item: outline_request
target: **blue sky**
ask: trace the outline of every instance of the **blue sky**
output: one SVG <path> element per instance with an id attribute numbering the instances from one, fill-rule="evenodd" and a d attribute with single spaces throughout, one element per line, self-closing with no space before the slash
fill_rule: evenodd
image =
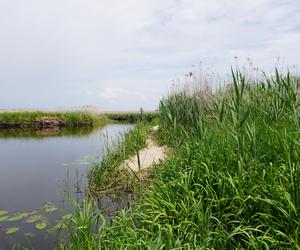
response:
<path id="1" fill-rule="evenodd" d="M 267 71 L 273 69 L 279 56 L 282 65 L 298 67 L 300 58 L 300 2 L 295 0 L 230 0 L 109 0 L 0 0 L 0 108 L 44 108 L 71 107 L 85 105 L 94 105 L 103 110 L 134 110 L 144 107 L 147 111 L 156 108 L 160 98 L 168 92 L 173 79 L 181 76 L 200 62 L 211 70 L 223 74 L 229 71 L 231 64 L 235 64 L 234 56 L 243 64 L 249 56 L 256 66 Z"/>

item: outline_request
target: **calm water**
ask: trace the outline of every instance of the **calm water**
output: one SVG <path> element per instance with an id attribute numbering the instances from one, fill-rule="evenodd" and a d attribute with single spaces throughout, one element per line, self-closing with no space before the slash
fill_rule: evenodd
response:
<path id="1" fill-rule="evenodd" d="M 93 129 L 82 129 L 55 131 L 0 131 L 0 210 L 5 210 L 9 211 L 9 217 L 21 212 L 28 211 L 33 212 L 44 206 L 46 202 L 53 204 L 61 209 L 45 215 L 47 223 L 54 222 L 64 212 L 70 210 L 69 202 L 66 198 L 68 193 L 72 195 L 75 199 L 80 200 L 84 195 L 87 183 L 86 174 L 93 163 L 98 162 L 104 157 L 106 150 L 107 142 L 121 139 L 121 135 L 132 129 L 133 125 L 113 124 L 101 128 Z M 35 229 L 35 223 L 28 223 L 21 220 L 14 222 L 0 222 L 0 249 L 10 249 L 12 245 L 17 242 L 23 244 L 31 244 L 36 249 L 51 249 L 54 243 L 54 239 L 43 231 Z M 99 206 L 105 208 L 108 216 L 120 207 L 125 206 L 131 199 L 127 197 L 118 197 L 114 200 L 109 197 L 104 197 L 99 200 Z M 6 235 L 5 230 L 13 225 L 21 228 L 18 232 L 10 236 Z"/>

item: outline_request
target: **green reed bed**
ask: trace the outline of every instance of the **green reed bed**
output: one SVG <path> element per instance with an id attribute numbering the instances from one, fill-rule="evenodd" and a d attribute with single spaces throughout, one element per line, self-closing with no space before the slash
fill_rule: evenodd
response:
<path id="1" fill-rule="evenodd" d="M 100 226 L 96 236 L 86 239 L 90 245 L 89 249 L 300 249 L 300 135 L 299 92 L 296 80 L 288 74 L 283 76 L 277 70 L 275 76 L 252 82 L 239 72 L 232 72 L 232 85 L 226 89 L 214 92 L 197 88 L 193 93 L 182 91 L 171 95 L 161 101 L 159 109 L 160 113 L 160 140 L 169 144 L 172 149 L 169 159 L 158 169 L 151 189 L 144 194 L 128 212 L 121 211 L 110 225 Z"/>
<path id="2" fill-rule="evenodd" d="M 260 248 L 299 248 L 300 179 L 299 158 L 300 141 L 299 126 L 299 99 L 297 86 L 291 76 L 281 76 L 278 72 L 274 78 L 250 84 L 245 77 L 238 72 L 233 72 L 233 84 L 229 90 L 216 93 L 198 91 L 191 95 L 184 92 L 174 94 L 160 103 L 161 137 L 173 147 L 175 153 L 165 165 L 149 194 L 127 215 L 119 216 L 113 226 L 105 231 L 102 246 L 119 247 L 134 246 L 140 248 L 149 246 L 171 248 L 211 248 L 220 249 L 247 248 L 251 249 Z"/>
<path id="3" fill-rule="evenodd" d="M 71 127 L 92 126 L 96 124 L 100 123 L 108 119 L 104 116 L 96 116 L 86 112 L 4 112 L 0 114 L 0 128 L 36 128 L 48 126 L 51 127 L 51 126 L 56 127 L 54 126 L 65 127 Z"/>

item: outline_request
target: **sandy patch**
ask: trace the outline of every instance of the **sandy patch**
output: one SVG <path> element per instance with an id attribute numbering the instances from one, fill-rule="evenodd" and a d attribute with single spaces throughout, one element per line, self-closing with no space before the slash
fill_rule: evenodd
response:
<path id="1" fill-rule="evenodd" d="M 167 147 L 165 146 L 159 146 L 154 140 L 149 137 L 146 142 L 147 146 L 139 151 L 140 165 L 140 169 L 139 167 L 137 154 L 124 161 L 121 165 L 122 168 L 128 168 L 136 172 L 140 170 L 148 168 L 153 166 L 153 165 L 161 163 L 166 157 L 166 153 Z M 155 133 L 158 129 L 157 125 L 150 130 Z"/>

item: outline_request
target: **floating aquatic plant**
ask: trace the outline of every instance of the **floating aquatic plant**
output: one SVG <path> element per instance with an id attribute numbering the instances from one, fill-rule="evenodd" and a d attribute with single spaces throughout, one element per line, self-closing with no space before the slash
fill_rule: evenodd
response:
<path id="1" fill-rule="evenodd" d="M 19 231 L 20 228 L 18 227 L 9 227 L 11 228 L 7 228 L 5 231 L 6 234 L 9 235 L 16 233 L 18 231 Z"/>
<path id="2" fill-rule="evenodd" d="M 5 222 L 11 217 L 7 216 L 4 216 L 0 217 L 0 222 Z"/>
<path id="3" fill-rule="evenodd" d="M 28 223 L 33 223 L 41 219 L 43 217 L 40 215 L 33 215 L 29 217 L 26 219 L 27 224 Z"/>
<path id="4" fill-rule="evenodd" d="M 35 226 L 37 229 L 42 230 L 46 228 L 47 227 L 47 223 L 43 222 L 39 223 L 38 222 Z"/>
<path id="5" fill-rule="evenodd" d="M 11 217 L 8 219 L 7 220 L 7 221 L 12 222 L 20 220 L 25 218 L 30 214 L 27 212 L 24 212 L 20 213 L 15 216 Z"/>
<path id="6" fill-rule="evenodd" d="M 0 210 L 0 216 L 2 216 L 8 214 L 8 211 L 4 210 Z"/>
<path id="7" fill-rule="evenodd" d="M 45 204 L 42 209 L 44 211 L 47 213 L 53 212 L 57 210 L 58 210 L 58 208 L 52 204 Z"/>

